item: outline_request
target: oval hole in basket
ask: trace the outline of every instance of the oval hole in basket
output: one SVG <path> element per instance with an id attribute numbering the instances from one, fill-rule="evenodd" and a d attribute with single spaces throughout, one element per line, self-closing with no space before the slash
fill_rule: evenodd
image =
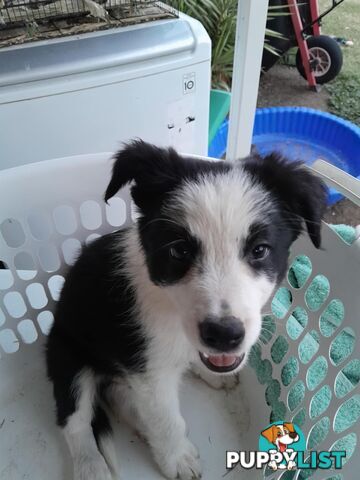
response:
<path id="1" fill-rule="evenodd" d="M 329 417 L 324 417 L 314 424 L 309 433 L 307 439 L 307 450 L 315 450 L 317 446 L 321 444 L 329 434 L 330 428 L 331 423 Z"/>
<path id="2" fill-rule="evenodd" d="M 258 380 L 260 384 L 265 384 L 269 383 L 270 380 L 271 382 L 272 374 L 272 366 L 270 361 L 266 359 L 262 361 L 260 358 L 260 363 L 259 361 L 255 368 Z"/>
<path id="3" fill-rule="evenodd" d="M 261 354 L 261 346 L 257 342 L 251 349 L 249 353 L 248 360 L 249 364 L 253 369 L 257 370 L 258 366 L 260 365 L 262 361 Z"/>
<path id="4" fill-rule="evenodd" d="M 267 465 L 266 465 L 264 470 L 263 472 L 263 476 L 262 478 L 269 480 L 275 480 L 274 476 L 274 470 L 272 469 Z"/>
<path id="5" fill-rule="evenodd" d="M 283 420 L 285 418 L 287 411 L 285 404 L 281 401 L 276 401 L 272 406 L 272 410 L 270 416 L 269 422 L 271 423 Z"/>
<path id="6" fill-rule="evenodd" d="M 51 227 L 49 217 L 45 214 L 34 213 L 28 216 L 28 220 L 29 228 L 32 235 L 35 239 L 40 240 L 46 240 L 50 237 L 51 233 Z"/>
<path id="7" fill-rule="evenodd" d="M 14 283 L 14 278 L 12 273 L 8 266 L 5 262 L 1 261 L 0 262 L 1 267 L 0 270 L 0 290 L 6 290 L 10 288 Z"/>
<path id="8" fill-rule="evenodd" d="M 344 321 L 345 311 L 343 303 L 337 299 L 333 299 L 328 305 L 320 317 L 320 331 L 322 335 L 328 338 L 333 335 L 333 334 L 341 324 Z"/>
<path id="9" fill-rule="evenodd" d="M 26 288 L 26 294 L 31 306 L 35 309 L 39 309 L 43 308 L 47 305 L 48 301 L 45 291 L 43 287 L 40 283 L 31 283 L 33 284 L 29 284 Z"/>
<path id="10" fill-rule="evenodd" d="M 294 471 L 288 471 L 290 470 L 286 471 L 279 477 L 279 480 L 291 480 L 295 479 L 296 473 L 298 472 Z"/>
<path id="11" fill-rule="evenodd" d="M 360 380 L 360 359 L 353 359 L 339 372 L 335 380 L 334 390 L 335 394 L 338 398 L 342 398 L 354 389 L 358 384 Z"/>
<path id="12" fill-rule="evenodd" d="M 106 206 L 106 217 L 107 221 L 111 226 L 118 227 L 124 224 L 126 220 L 126 205 L 123 199 L 116 197 L 112 197 L 108 202 Z"/>
<path id="13" fill-rule="evenodd" d="M 6 354 L 7 353 L 15 353 L 19 348 L 19 341 L 12 330 L 10 329 L 5 329 L 1 331 L 0 332 L 0 345 Z"/>
<path id="14" fill-rule="evenodd" d="M 13 248 L 17 248 L 21 246 L 25 243 L 25 234 L 21 225 L 20 222 L 13 218 L 9 218 L 4 220 L 0 226 L 0 230 L 3 237 L 5 241 L 8 246 Z"/>
<path id="15" fill-rule="evenodd" d="M 343 403 L 338 409 L 335 415 L 334 420 L 334 432 L 340 433 L 346 430 L 351 427 L 359 420 L 360 416 L 360 395 L 358 394 L 352 397 Z"/>
<path id="16" fill-rule="evenodd" d="M 343 476 L 340 474 L 334 476 L 328 477 L 325 479 L 323 480 L 343 480 Z"/>
<path id="17" fill-rule="evenodd" d="M 51 244 L 49 244 L 39 247 L 38 253 L 39 261 L 44 271 L 48 272 L 52 272 L 56 271 L 60 268 L 61 262 L 60 264 L 60 259 L 55 245 Z"/>
<path id="18" fill-rule="evenodd" d="M 357 437 L 356 433 L 352 432 L 339 439 L 330 447 L 329 451 L 345 451 L 346 453 L 346 457 L 342 459 L 342 466 L 351 458 L 356 449 L 357 443 Z"/>
<path id="19" fill-rule="evenodd" d="M 24 301 L 23 298 L 19 292 L 9 292 L 4 295 L 3 301 L 6 308 L 8 312 L 11 316 L 15 318 L 19 318 L 21 317 L 26 313 L 27 309 Z"/>
<path id="20" fill-rule="evenodd" d="M 306 375 L 306 380 L 307 388 L 311 391 L 315 390 L 318 386 L 322 383 L 326 376 L 328 371 L 328 362 L 324 356 L 318 356 L 314 361 L 308 369 Z"/>
<path id="21" fill-rule="evenodd" d="M 24 251 L 17 254 L 14 259 L 14 263 L 16 270 L 16 272 L 20 279 L 25 280 L 29 280 L 33 279 L 37 275 L 37 271 L 33 257 L 27 252 Z"/>
<path id="22" fill-rule="evenodd" d="M 287 332 L 289 336 L 292 340 L 297 340 L 301 335 L 306 327 L 308 323 L 308 315 L 305 309 L 299 306 L 297 306 L 292 313 L 288 318 L 286 325 Z"/>
<path id="23" fill-rule="evenodd" d="M 271 308 L 273 313 L 277 318 L 281 319 L 285 317 L 290 308 L 292 301 L 292 295 L 289 289 L 284 287 L 280 287 L 275 294 L 272 300 L 271 304 Z"/>
<path id="24" fill-rule="evenodd" d="M 45 310 L 45 311 L 40 312 L 38 316 L 37 317 L 37 321 L 43 334 L 48 335 L 50 329 L 53 323 L 54 319 L 54 317 L 51 311 L 49 311 Z"/>
<path id="25" fill-rule="evenodd" d="M 329 355 L 331 360 L 333 364 L 337 366 L 341 364 L 344 360 L 350 356 L 354 349 L 356 340 L 356 336 L 354 331 L 351 327 L 346 327 L 341 331 L 333 341 L 330 346 Z"/>
<path id="26" fill-rule="evenodd" d="M 297 479 L 298 480 L 305 480 L 311 477 L 317 471 L 314 469 L 304 469 L 299 472 Z M 305 463 L 307 463 L 310 461 L 310 457 L 306 457 L 305 459 Z"/>
<path id="27" fill-rule="evenodd" d="M 62 205 L 55 208 L 53 212 L 53 217 L 56 229 L 60 234 L 67 235 L 71 235 L 76 231 L 77 227 L 76 217 L 73 208 L 67 205 Z"/>
<path id="28" fill-rule="evenodd" d="M 303 401 L 305 396 L 305 384 L 300 380 L 294 384 L 289 391 L 287 400 L 290 411 L 294 411 Z"/>
<path id="29" fill-rule="evenodd" d="M 300 427 L 302 427 L 304 424 L 306 420 L 306 413 L 305 408 L 302 408 L 293 416 L 292 421 L 294 423 Z"/>
<path id="30" fill-rule="evenodd" d="M 317 275 L 312 281 L 306 291 L 305 296 L 305 300 L 308 307 L 311 311 L 317 311 L 324 303 L 328 297 L 330 292 L 330 284 L 327 278 L 323 275 Z"/>
<path id="31" fill-rule="evenodd" d="M 287 341 L 284 336 L 280 335 L 279 335 L 274 342 L 271 347 L 271 357 L 275 364 L 280 364 L 287 353 L 289 348 L 289 345 Z"/>
<path id="32" fill-rule="evenodd" d="M 324 386 L 320 388 L 312 398 L 310 403 L 309 412 L 310 418 L 316 418 L 325 413 L 330 404 L 332 397 L 332 390 L 328 385 L 324 385 Z"/>
<path id="33" fill-rule="evenodd" d="M 289 386 L 292 382 L 297 376 L 299 372 L 299 363 L 296 357 L 292 356 L 292 358 L 291 356 L 283 367 L 281 373 L 281 379 L 284 386 Z"/>
<path id="34" fill-rule="evenodd" d="M 84 227 L 89 230 L 94 230 L 98 229 L 101 225 L 102 221 L 102 215 L 100 206 L 96 201 L 92 200 L 87 200 L 81 204 L 80 209 L 80 216 L 81 222 Z"/>
<path id="35" fill-rule="evenodd" d="M 94 241 L 95 240 L 99 238 L 100 238 L 101 235 L 94 233 L 92 234 L 91 234 L 87 237 L 86 242 L 87 245 Z"/>
<path id="36" fill-rule="evenodd" d="M 29 344 L 33 343 L 37 340 L 38 336 L 37 332 L 32 321 L 28 319 L 27 319 L 20 321 L 17 327 L 20 336 L 24 343 Z"/>
<path id="37" fill-rule="evenodd" d="M 293 288 L 298 289 L 303 287 L 311 275 L 312 271 L 312 264 L 309 258 L 305 255 L 300 255 L 295 258 L 290 267 L 288 273 L 288 279 L 289 283 Z"/>
<path id="38" fill-rule="evenodd" d="M 2 309 L 0 307 L 0 328 L 5 322 L 6 318 L 4 314 Z"/>
<path id="39" fill-rule="evenodd" d="M 276 330 L 276 326 L 274 318 L 270 315 L 267 315 L 263 317 L 262 322 L 262 328 L 261 333 L 259 338 L 263 344 L 267 344 L 271 339 Z"/>
<path id="40" fill-rule="evenodd" d="M 265 399 L 267 404 L 271 406 L 277 402 L 279 398 L 281 391 L 281 389 L 279 381 L 275 379 L 273 379 L 269 384 L 266 389 L 265 394 Z"/>
<path id="41" fill-rule="evenodd" d="M 64 283 L 64 277 L 59 275 L 54 275 L 48 280 L 48 284 L 49 288 L 52 298 L 56 301 L 58 301 L 60 294 L 62 288 Z"/>
<path id="42" fill-rule="evenodd" d="M 319 348 L 319 334 L 314 329 L 306 334 L 300 343 L 298 348 L 299 356 L 300 361 L 304 364 L 308 364 L 317 352 Z"/>
<path id="43" fill-rule="evenodd" d="M 81 244 L 79 240 L 74 238 L 67 238 L 63 243 L 61 248 L 64 256 L 65 261 L 68 265 L 72 265 L 75 261 L 79 255 L 81 251 Z"/>

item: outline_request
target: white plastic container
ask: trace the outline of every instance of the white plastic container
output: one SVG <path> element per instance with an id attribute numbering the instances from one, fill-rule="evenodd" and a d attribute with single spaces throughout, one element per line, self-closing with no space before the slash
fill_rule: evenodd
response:
<path id="1" fill-rule="evenodd" d="M 102 196 L 110 177 L 111 162 L 108 153 L 73 157 L 26 165 L 0 172 L 0 258 L 10 268 L 0 270 L 0 480 L 71 480 L 71 461 L 64 440 L 55 426 L 54 406 L 50 383 L 46 380 L 43 344 L 52 319 L 51 311 L 65 272 L 81 242 L 91 240 L 95 236 L 131 223 L 131 207 L 128 190 L 123 190 L 105 207 Z M 182 393 L 182 409 L 190 429 L 190 437 L 200 449 L 205 480 L 221 480 L 225 474 L 228 480 L 249 480 L 263 478 L 263 472 L 258 470 L 244 471 L 237 469 L 227 472 L 225 466 L 225 450 L 257 450 L 260 433 L 269 424 L 272 407 L 267 404 L 265 394 L 271 382 L 279 381 L 280 390 L 277 402 L 284 402 L 287 409 L 284 420 L 290 421 L 303 408 L 306 415 L 301 428 L 307 437 L 320 418 L 328 417 L 330 427 L 327 436 L 316 449 L 329 450 L 335 441 L 349 434 L 358 436 L 360 432 L 358 420 L 342 433 L 334 433 L 333 426 L 338 409 L 352 397 L 359 397 L 359 385 L 340 399 L 334 394 L 334 382 L 341 369 L 351 361 L 360 358 L 359 340 L 336 367 L 330 359 L 329 354 L 333 340 L 345 329 L 351 329 L 357 341 L 360 334 L 360 239 L 348 246 L 324 223 L 322 250 L 315 250 L 304 236 L 292 247 L 291 258 L 304 253 L 311 261 L 313 273 L 301 289 L 294 289 L 286 279 L 283 286 L 291 292 L 292 304 L 288 314 L 282 319 L 276 319 L 276 330 L 267 343 L 262 345 L 261 358 L 271 362 L 271 379 L 262 384 L 258 380 L 259 376 L 250 365 L 241 372 L 240 384 L 230 392 L 212 390 L 199 379 L 186 379 Z M 126 426 L 115 426 L 116 446 L 124 480 L 159 480 L 163 478 L 152 461 L 148 448 Z M 320 161 L 315 167 L 330 185 L 340 184 L 342 192 L 360 206 L 359 182 Z M 322 334 L 318 319 L 333 299 L 340 299 L 346 311 L 342 322 L 328 338 Z M 310 311 L 303 295 L 317 274 L 322 274 L 329 280 L 330 293 L 316 311 Z M 360 457 L 357 446 L 341 472 L 317 471 L 311 478 L 352 480 L 359 479 Z M 305 308 L 309 321 L 296 340 L 287 334 L 287 318 L 296 306 Z M 329 386 L 332 398 L 326 411 L 316 418 L 310 418 L 309 411 L 313 397 L 324 384 Z M 319 356 L 323 356 L 329 368 L 320 386 L 308 388 L 309 368 Z M 302 362 L 299 347 L 309 331 L 316 331 L 319 338 L 319 349 L 310 361 Z M 300 365 L 297 377 L 288 387 L 282 384 L 282 369 L 290 357 L 295 357 Z M 302 381 L 305 387 L 304 399 L 291 413 L 288 407 L 289 393 L 297 381 Z M 278 364 L 272 360 L 272 346 L 279 336 L 283 336 L 289 347 Z M 284 473 L 282 479 L 301 478 L 300 472 Z M 266 478 L 278 478 L 278 472 Z"/>

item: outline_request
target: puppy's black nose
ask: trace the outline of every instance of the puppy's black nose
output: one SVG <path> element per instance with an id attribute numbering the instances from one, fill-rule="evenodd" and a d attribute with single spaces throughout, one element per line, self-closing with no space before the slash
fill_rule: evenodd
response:
<path id="1" fill-rule="evenodd" d="M 200 336 L 205 345 L 220 352 L 227 352 L 236 349 L 244 339 L 245 333 L 245 329 L 242 322 L 234 316 L 226 316 L 221 318 L 209 317 L 199 324 Z"/>
<path id="2" fill-rule="evenodd" d="M 295 432 L 289 432 L 289 434 L 290 438 L 294 439 L 299 435 Z"/>

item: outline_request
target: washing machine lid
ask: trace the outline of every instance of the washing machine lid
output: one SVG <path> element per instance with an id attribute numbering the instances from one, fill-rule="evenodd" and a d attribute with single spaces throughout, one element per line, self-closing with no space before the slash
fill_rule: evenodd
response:
<path id="1" fill-rule="evenodd" d="M 150 23 L 95 32 L 85 34 L 30 43 L 19 46 L 13 46 L 0 50 L 0 87 L 70 75 L 147 61 L 156 58 L 177 54 L 187 54 L 195 50 L 201 43 L 198 38 L 199 26 L 195 29 L 191 27 L 190 23 L 195 21 L 184 15 L 181 19 L 165 20 Z M 197 61 L 209 60 L 209 46 L 202 49 L 204 58 L 197 58 Z"/>

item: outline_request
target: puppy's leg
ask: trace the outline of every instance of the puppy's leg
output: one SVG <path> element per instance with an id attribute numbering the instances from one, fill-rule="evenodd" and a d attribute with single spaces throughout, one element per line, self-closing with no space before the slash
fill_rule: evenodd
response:
<path id="1" fill-rule="evenodd" d="M 125 379 L 120 379 L 122 380 L 112 382 L 106 389 L 105 396 L 107 404 L 117 421 L 125 421 L 137 434 L 142 440 L 146 441 L 143 435 L 144 426 L 141 422 L 140 416 L 134 403 L 134 400 L 132 392 L 132 388 Z"/>
<path id="2" fill-rule="evenodd" d="M 55 396 L 58 408 L 58 421 L 67 442 L 74 464 L 74 480 L 113 480 L 115 472 L 110 471 L 113 467 L 111 460 L 108 465 L 99 449 L 103 450 L 104 454 L 112 460 L 113 456 L 110 451 L 108 439 L 110 428 L 105 412 L 99 407 L 95 407 L 96 395 L 96 384 L 93 374 L 88 370 L 83 370 L 72 380 L 71 384 L 65 385 L 55 380 L 54 384 Z"/>
<path id="3" fill-rule="evenodd" d="M 156 374 L 136 375 L 131 380 L 133 400 L 143 431 L 152 451 L 156 461 L 164 475 L 170 479 L 180 478 L 182 480 L 188 480 L 201 477 L 201 470 L 197 450 L 187 437 L 185 422 L 180 412 L 178 392 L 180 373 L 172 372 L 160 372 Z"/>

